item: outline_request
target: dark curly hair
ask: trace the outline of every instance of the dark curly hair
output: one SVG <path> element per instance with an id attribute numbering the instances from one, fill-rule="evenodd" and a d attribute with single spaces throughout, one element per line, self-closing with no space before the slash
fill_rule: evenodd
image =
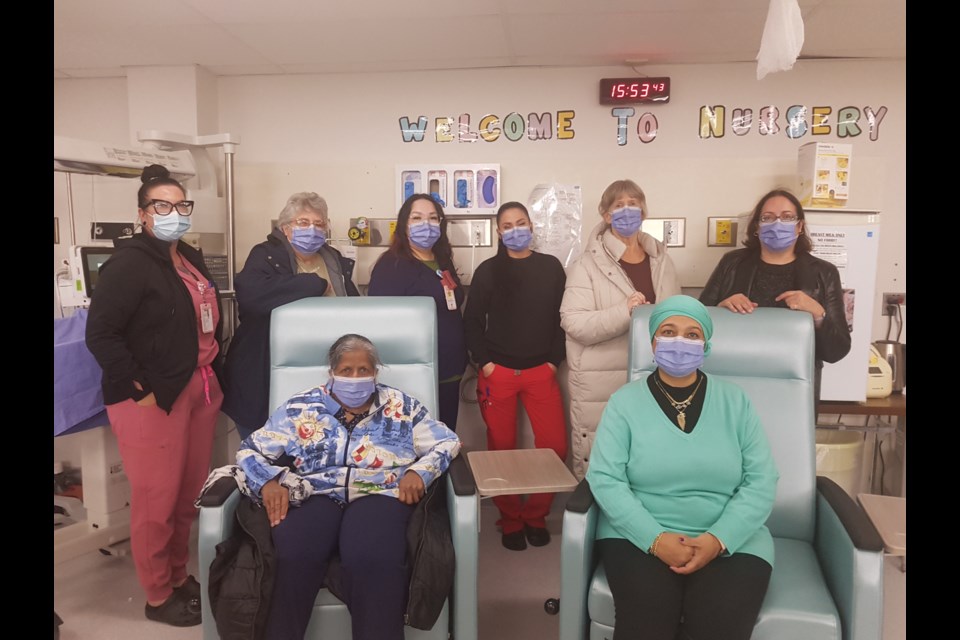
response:
<path id="1" fill-rule="evenodd" d="M 805 215 L 803 207 L 798 198 L 788 190 L 782 189 L 774 189 L 763 196 L 755 206 L 746 231 L 746 237 L 743 242 L 744 246 L 759 252 L 761 247 L 761 242 L 758 236 L 761 214 L 766 203 L 769 199 L 779 196 L 788 199 L 795 208 L 797 212 L 799 222 L 805 222 Z M 799 253 L 809 253 L 812 249 L 812 243 L 809 238 L 805 225 L 797 239 L 795 247 L 795 251 Z"/>
<path id="2" fill-rule="evenodd" d="M 407 198 L 399 210 L 393 238 L 388 249 L 381 258 L 388 255 L 395 257 L 416 260 L 411 247 L 409 237 L 409 219 L 413 204 L 419 200 L 425 200 L 432 203 L 439 217 L 441 235 L 432 248 L 435 258 L 441 269 L 454 271 L 452 256 L 452 249 L 447 234 L 447 220 L 442 207 L 433 197 L 427 194 L 414 194 Z"/>

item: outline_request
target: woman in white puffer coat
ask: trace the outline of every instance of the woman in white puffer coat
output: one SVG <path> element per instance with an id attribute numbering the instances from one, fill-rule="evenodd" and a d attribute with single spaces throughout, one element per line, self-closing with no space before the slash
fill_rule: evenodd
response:
<path id="1" fill-rule="evenodd" d="M 681 292 L 679 278 L 663 243 L 640 230 L 642 219 L 647 216 L 645 194 L 632 180 L 618 180 L 607 187 L 602 195 L 598 209 L 603 219 L 590 233 L 584 253 L 568 274 L 561 310 L 561 325 L 566 334 L 572 453 L 574 474 L 580 479 L 586 474 L 591 446 L 603 410 L 611 394 L 627 382 L 628 335 L 631 312 L 638 304 L 651 304 Z"/>

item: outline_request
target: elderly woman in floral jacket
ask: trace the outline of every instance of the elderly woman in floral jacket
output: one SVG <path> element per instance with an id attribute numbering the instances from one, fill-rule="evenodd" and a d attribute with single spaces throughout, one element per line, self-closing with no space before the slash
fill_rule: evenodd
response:
<path id="1" fill-rule="evenodd" d="M 265 635 L 272 640 L 302 639 L 331 556 L 340 555 L 344 599 L 351 613 L 354 639 L 402 640 L 409 574 L 405 533 L 411 513 L 429 485 L 446 470 L 461 447 L 456 434 L 432 417 L 417 399 L 375 381 L 380 361 L 375 346 L 365 337 L 349 333 L 336 341 L 329 352 L 331 380 L 324 386 L 297 393 L 272 414 L 265 425 L 244 440 L 236 456 L 250 492 L 261 500 L 271 524 L 277 562 L 273 596 Z"/>

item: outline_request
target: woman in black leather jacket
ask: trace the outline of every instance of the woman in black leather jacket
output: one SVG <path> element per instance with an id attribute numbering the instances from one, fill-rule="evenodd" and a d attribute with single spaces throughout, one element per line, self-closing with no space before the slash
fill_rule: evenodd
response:
<path id="1" fill-rule="evenodd" d="M 851 339 L 845 317 L 842 287 L 838 270 L 833 264 L 810 255 L 812 244 L 806 232 L 804 210 L 798 199 L 789 191 L 778 189 L 765 194 L 756 205 L 747 228 L 745 247 L 725 254 L 713 272 L 700 296 L 700 301 L 705 305 L 723 307 L 735 313 L 751 313 L 756 307 L 781 307 L 809 313 L 813 317 L 815 329 L 816 397 L 820 396 L 820 373 L 824 362 L 834 363 L 846 356 L 850 349 Z"/>

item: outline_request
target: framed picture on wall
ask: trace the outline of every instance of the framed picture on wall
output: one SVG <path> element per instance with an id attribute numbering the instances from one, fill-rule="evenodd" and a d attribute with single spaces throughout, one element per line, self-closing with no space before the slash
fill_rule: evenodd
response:
<path id="1" fill-rule="evenodd" d="M 664 243 L 668 247 L 681 247 L 685 246 L 685 218 L 647 218 L 643 220 L 643 231 Z"/>
<path id="2" fill-rule="evenodd" d="M 707 234 L 708 232 L 707 245 L 711 247 L 735 247 L 738 234 L 738 219 L 735 217 L 708 217 Z"/>

